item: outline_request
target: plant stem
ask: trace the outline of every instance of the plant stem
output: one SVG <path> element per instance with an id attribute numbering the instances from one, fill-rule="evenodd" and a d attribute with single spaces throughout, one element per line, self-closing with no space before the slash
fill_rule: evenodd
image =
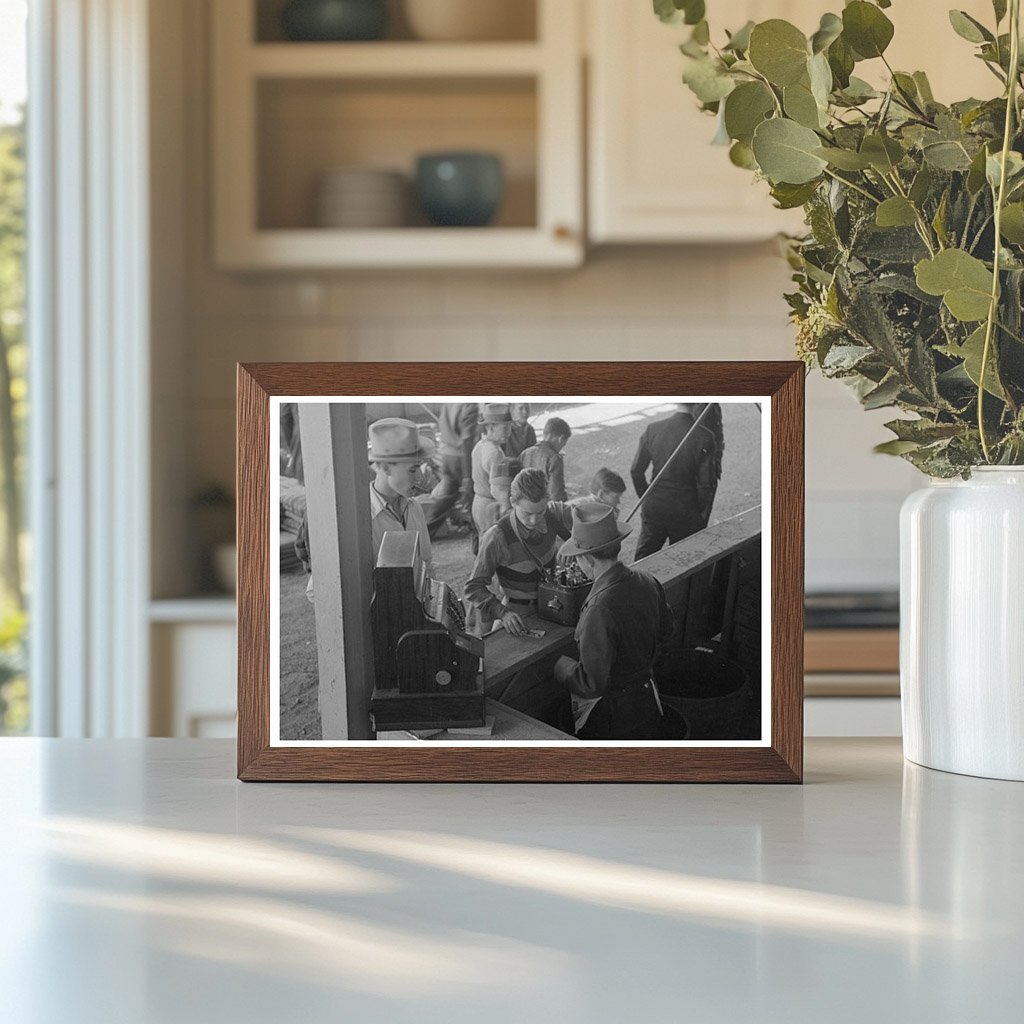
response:
<path id="1" fill-rule="evenodd" d="M 1006 110 L 998 191 L 995 197 L 993 271 L 989 311 L 986 324 L 978 387 L 978 414 L 979 434 L 985 461 L 991 463 L 992 459 L 984 422 L 984 402 L 986 374 L 991 353 L 992 338 L 998 312 L 1001 253 L 1001 218 L 1005 199 L 1008 156 L 1011 146 L 1013 124 L 1016 113 L 1016 90 L 1018 83 L 1019 55 L 1019 24 L 1020 0 L 1010 0 L 1010 17 L 1009 30 L 1011 50 L 1010 55 L 1010 71 L 1007 84 Z"/>
<path id="2" fill-rule="evenodd" d="M 860 186 L 837 175 L 826 167 L 823 172 L 836 181 L 856 191 L 877 205 L 879 204 L 880 200 Z"/>
<path id="3" fill-rule="evenodd" d="M 890 176 L 882 175 L 883 179 L 887 181 L 900 197 L 906 200 L 912 206 L 917 222 L 917 232 L 928 250 L 931 256 L 935 256 L 936 252 L 931 239 L 931 231 L 922 213 L 913 202 L 911 202 L 898 176 L 898 172 L 894 168 Z M 935 242 L 942 248 L 940 240 L 936 237 Z"/>

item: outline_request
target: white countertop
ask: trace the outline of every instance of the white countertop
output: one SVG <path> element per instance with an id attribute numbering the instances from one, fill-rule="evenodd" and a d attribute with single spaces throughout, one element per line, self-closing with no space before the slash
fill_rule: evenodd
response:
<path id="1" fill-rule="evenodd" d="M 808 740 L 805 786 L 243 785 L 234 780 L 234 747 L 230 741 L 0 740 L 0 986 L 5 1024 L 134 1024 L 255 1022 L 616 1022 L 684 1020 L 698 1022 L 1016 1022 L 1024 1013 L 1024 785 L 948 775 L 902 763 L 898 740 Z"/>

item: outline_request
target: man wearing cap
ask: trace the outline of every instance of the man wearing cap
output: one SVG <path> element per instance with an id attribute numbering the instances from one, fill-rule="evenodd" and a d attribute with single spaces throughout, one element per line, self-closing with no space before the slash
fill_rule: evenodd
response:
<path id="1" fill-rule="evenodd" d="M 495 620 L 500 620 L 511 636 L 522 636 L 527 628 L 524 617 L 536 611 L 538 587 L 543 569 L 553 568 L 561 541 L 569 537 L 571 528 L 571 509 L 563 503 L 548 501 L 547 485 L 543 470 L 527 469 L 519 472 L 512 481 L 510 489 L 511 511 L 483 534 L 472 574 L 465 586 L 465 596 L 474 612 L 474 632 L 487 633 Z M 496 575 L 502 598 L 496 597 L 489 586 Z"/>
<path id="2" fill-rule="evenodd" d="M 417 425 L 410 420 L 398 418 L 384 418 L 369 425 L 370 460 L 375 470 L 375 477 L 370 486 L 371 525 L 374 563 L 386 532 L 416 530 L 420 537 L 420 554 L 430 576 L 432 569 L 432 550 L 426 519 L 421 504 L 410 497 L 419 479 L 420 464 L 432 457 L 434 449 L 433 442 L 420 435 Z"/>
<path id="3" fill-rule="evenodd" d="M 641 437 L 631 468 L 631 475 L 638 497 L 645 499 L 641 508 L 641 529 L 634 558 L 639 560 L 661 549 L 666 541 L 672 544 L 704 529 L 708 523 L 722 468 L 723 442 L 720 405 L 714 404 L 693 430 L 695 422 L 705 407 L 699 404 L 679 403 L 676 414 L 648 426 Z M 662 474 L 655 484 L 649 483 L 645 473 L 652 466 L 652 480 Z M 650 487 L 651 493 L 644 497 Z"/>
<path id="4" fill-rule="evenodd" d="M 583 606 L 575 635 L 580 655 L 579 660 L 561 657 L 555 665 L 555 679 L 570 689 L 577 737 L 584 739 L 656 739 L 662 712 L 651 669 L 658 649 L 673 633 L 673 620 L 661 584 L 650 575 L 622 564 L 619 560 L 621 541 L 631 530 L 631 525 L 617 522 L 612 509 L 596 502 L 573 507 L 572 537 L 561 547 L 560 556 L 575 557 L 585 574 L 595 581 Z"/>
<path id="5" fill-rule="evenodd" d="M 508 404 L 484 403 L 481 420 L 484 433 L 472 451 L 472 472 L 474 492 L 472 511 L 474 523 L 481 537 L 499 518 L 510 510 L 509 490 L 511 482 L 510 460 L 504 447 L 510 436 L 512 421 Z"/>

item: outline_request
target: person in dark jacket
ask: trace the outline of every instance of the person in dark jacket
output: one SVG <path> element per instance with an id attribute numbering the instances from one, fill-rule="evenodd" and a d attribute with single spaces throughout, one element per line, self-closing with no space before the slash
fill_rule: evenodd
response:
<path id="1" fill-rule="evenodd" d="M 619 523 L 610 507 L 595 503 L 574 506 L 572 537 L 560 548 L 560 556 L 575 557 L 584 572 L 595 581 L 583 606 L 575 634 L 580 659 L 560 658 L 554 668 L 556 680 L 570 689 L 576 735 L 582 739 L 656 739 L 663 711 L 651 671 L 658 649 L 673 634 L 673 619 L 661 584 L 650 575 L 622 564 L 619 560 L 621 541 L 631 530 L 631 525 Z"/>
<path id="2" fill-rule="evenodd" d="M 724 445 L 720 406 L 714 403 L 691 434 L 691 429 L 705 406 L 683 402 L 673 416 L 649 425 L 642 435 L 631 468 L 631 475 L 638 497 L 643 498 L 651 484 L 647 478 L 647 468 L 652 467 L 652 482 L 671 459 L 670 465 L 641 506 L 641 530 L 634 559 L 639 560 L 661 549 L 666 542 L 672 544 L 704 529 L 708 524 L 721 472 Z M 685 437 L 687 442 L 678 453 L 673 455 Z"/>

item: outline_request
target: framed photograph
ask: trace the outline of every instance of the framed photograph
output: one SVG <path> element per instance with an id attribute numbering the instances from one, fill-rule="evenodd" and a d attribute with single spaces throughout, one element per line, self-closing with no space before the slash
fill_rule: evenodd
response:
<path id="1" fill-rule="evenodd" d="M 238 366 L 238 775 L 243 781 L 798 782 L 802 779 L 803 514 L 803 366 L 798 362 L 326 363 L 248 364 Z"/>

